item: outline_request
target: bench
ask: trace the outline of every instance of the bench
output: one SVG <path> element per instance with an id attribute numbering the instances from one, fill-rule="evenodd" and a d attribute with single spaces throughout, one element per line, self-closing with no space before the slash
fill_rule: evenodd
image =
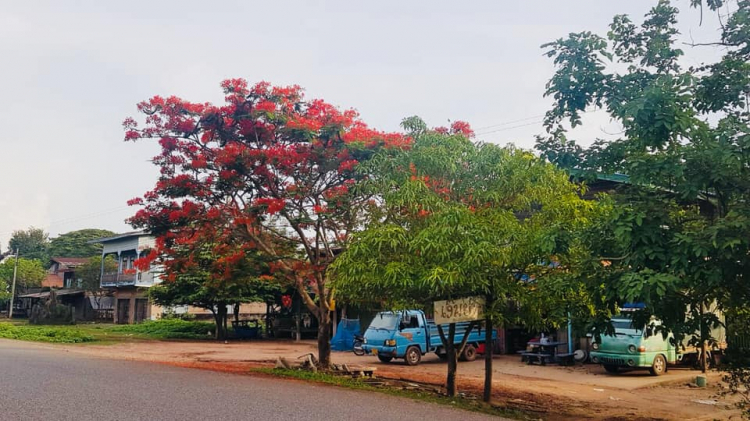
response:
<path id="1" fill-rule="evenodd" d="M 521 353 L 522 357 L 522 361 L 524 361 L 528 364 L 533 364 L 536 360 L 542 365 L 546 365 L 547 360 L 552 360 L 552 354 L 543 353 L 527 352 Z"/>

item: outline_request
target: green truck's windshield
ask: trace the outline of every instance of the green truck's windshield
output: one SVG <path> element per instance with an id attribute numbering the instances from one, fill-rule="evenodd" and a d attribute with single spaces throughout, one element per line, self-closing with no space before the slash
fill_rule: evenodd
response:
<path id="1" fill-rule="evenodd" d="M 372 321 L 369 327 L 375 329 L 386 329 L 390 330 L 395 329 L 398 323 L 399 319 L 399 315 L 394 313 L 378 313 Z"/>
<path id="2" fill-rule="evenodd" d="M 638 329 L 633 326 L 632 320 L 628 319 L 612 319 L 611 322 L 614 328 L 616 333 L 619 333 L 631 335 L 642 335 L 642 329 Z"/>

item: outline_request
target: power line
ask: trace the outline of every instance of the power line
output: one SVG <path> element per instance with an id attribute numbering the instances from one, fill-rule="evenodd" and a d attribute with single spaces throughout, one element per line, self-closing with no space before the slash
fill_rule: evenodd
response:
<path id="1" fill-rule="evenodd" d="M 505 127 L 498 129 L 488 131 L 484 132 L 479 132 L 475 134 L 478 136 L 480 136 L 499 132 L 516 129 L 517 128 L 525 127 L 539 124 L 543 123 L 544 120 L 537 120 L 539 121 L 534 121 L 529 123 L 517 125 L 509 127 Z"/>
<path id="2" fill-rule="evenodd" d="M 130 208 L 130 206 L 119 206 L 121 207 L 107 209 L 88 214 L 52 221 L 48 224 L 51 226 L 54 225 L 67 223 L 76 221 L 105 215 L 113 213 Z"/>
<path id="3" fill-rule="evenodd" d="M 504 122 L 492 125 L 477 128 L 474 130 L 478 132 L 480 131 L 496 127 L 504 126 L 516 123 L 518 123 L 534 119 L 537 119 L 545 116 L 545 114 L 540 114 L 542 115 L 537 115 L 520 119 Z"/>
<path id="4" fill-rule="evenodd" d="M 52 221 L 44 226 L 48 229 L 51 227 L 68 224 L 74 222 L 101 217 L 102 216 L 108 215 L 122 211 L 131 208 L 130 206 L 121 206 L 119 207 L 106 209 L 91 213 Z M 1 237 L 2 236 L 10 235 L 17 230 L 13 230 L 0 233 Z"/>

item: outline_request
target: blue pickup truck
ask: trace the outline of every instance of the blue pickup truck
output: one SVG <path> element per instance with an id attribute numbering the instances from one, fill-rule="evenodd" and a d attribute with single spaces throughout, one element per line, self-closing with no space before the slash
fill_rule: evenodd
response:
<path id="1" fill-rule="evenodd" d="M 395 312 L 381 312 L 377 314 L 365 332 L 363 348 L 367 353 L 377 356 L 380 361 L 389 362 L 396 358 L 403 358 L 408 365 L 417 365 L 421 361 L 421 357 L 429 352 L 434 352 L 442 359 L 447 359 L 447 354 L 442 344 L 436 324 L 432 320 L 428 320 L 422 310 L 406 310 Z M 486 331 L 476 325 L 469 334 L 464 350 L 460 357 L 460 360 L 469 361 L 476 359 L 477 351 L 480 344 L 484 343 L 486 336 Z M 456 331 L 454 341 L 457 345 L 461 343 L 469 323 L 456 323 Z M 446 336 L 448 333 L 448 324 L 442 326 Z M 492 338 L 497 338 L 494 330 Z"/>

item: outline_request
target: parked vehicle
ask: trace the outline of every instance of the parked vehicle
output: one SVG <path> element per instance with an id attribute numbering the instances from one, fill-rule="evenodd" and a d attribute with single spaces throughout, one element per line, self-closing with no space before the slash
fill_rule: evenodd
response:
<path id="1" fill-rule="evenodd" d="M 389 362 L 396 358 L 403 358 L 408 365 L 417 365 L 421 361 L 421 357 L 429 352 L 434 352 L 442 359 L 447 359 L 447 354 L 441 341 L 437 327 L 432 320 L 428 320 L 422 310 L 407 310 L 398 312 L 382 312 L 377 314 L 365 333 L 363 348 L 366 352 L 377 356 L 380 361 Z M 478 346 L 486 340 L 486 330 L 476 326 L 469 334 L 465 347 L 460 357 L 463 361 L 471 361 L 476 359 Z M 456 331 L 454 340 L 457 345 L 462 341 L 469 323 L 456 323 Z M 449 333 L 447 324 L 442 326 L 445 334 Z M 496 339 L 496 332 L 492 332 L 492 338 Z"/>
<path id="2" fill-rule="evenodd" d="M 614 336 L 602 335 L 600 341 L 592 343 L 591 362 L 602 364 L 607 373 L 616 373 L 622 369 L 647 369 L 655 376 L 664 374 L 667 370 L 669 364 L 697 362 L 700 355 L 700 348 L 688 344 L 687 340 L 680 344 L 676 344 L 673 334 L 669 333 L 665 339 L 660 328 L 661 321 L 654 319 L 644 326 L 634 326 L 632 319 L 626 313 L 611 320 L 615 331 Z M 726 335 L 723 327 L 713 328 L 710 335 L 718 341 L 709 349 L 713 354 L 721 353 L 726 346 Z"/>

